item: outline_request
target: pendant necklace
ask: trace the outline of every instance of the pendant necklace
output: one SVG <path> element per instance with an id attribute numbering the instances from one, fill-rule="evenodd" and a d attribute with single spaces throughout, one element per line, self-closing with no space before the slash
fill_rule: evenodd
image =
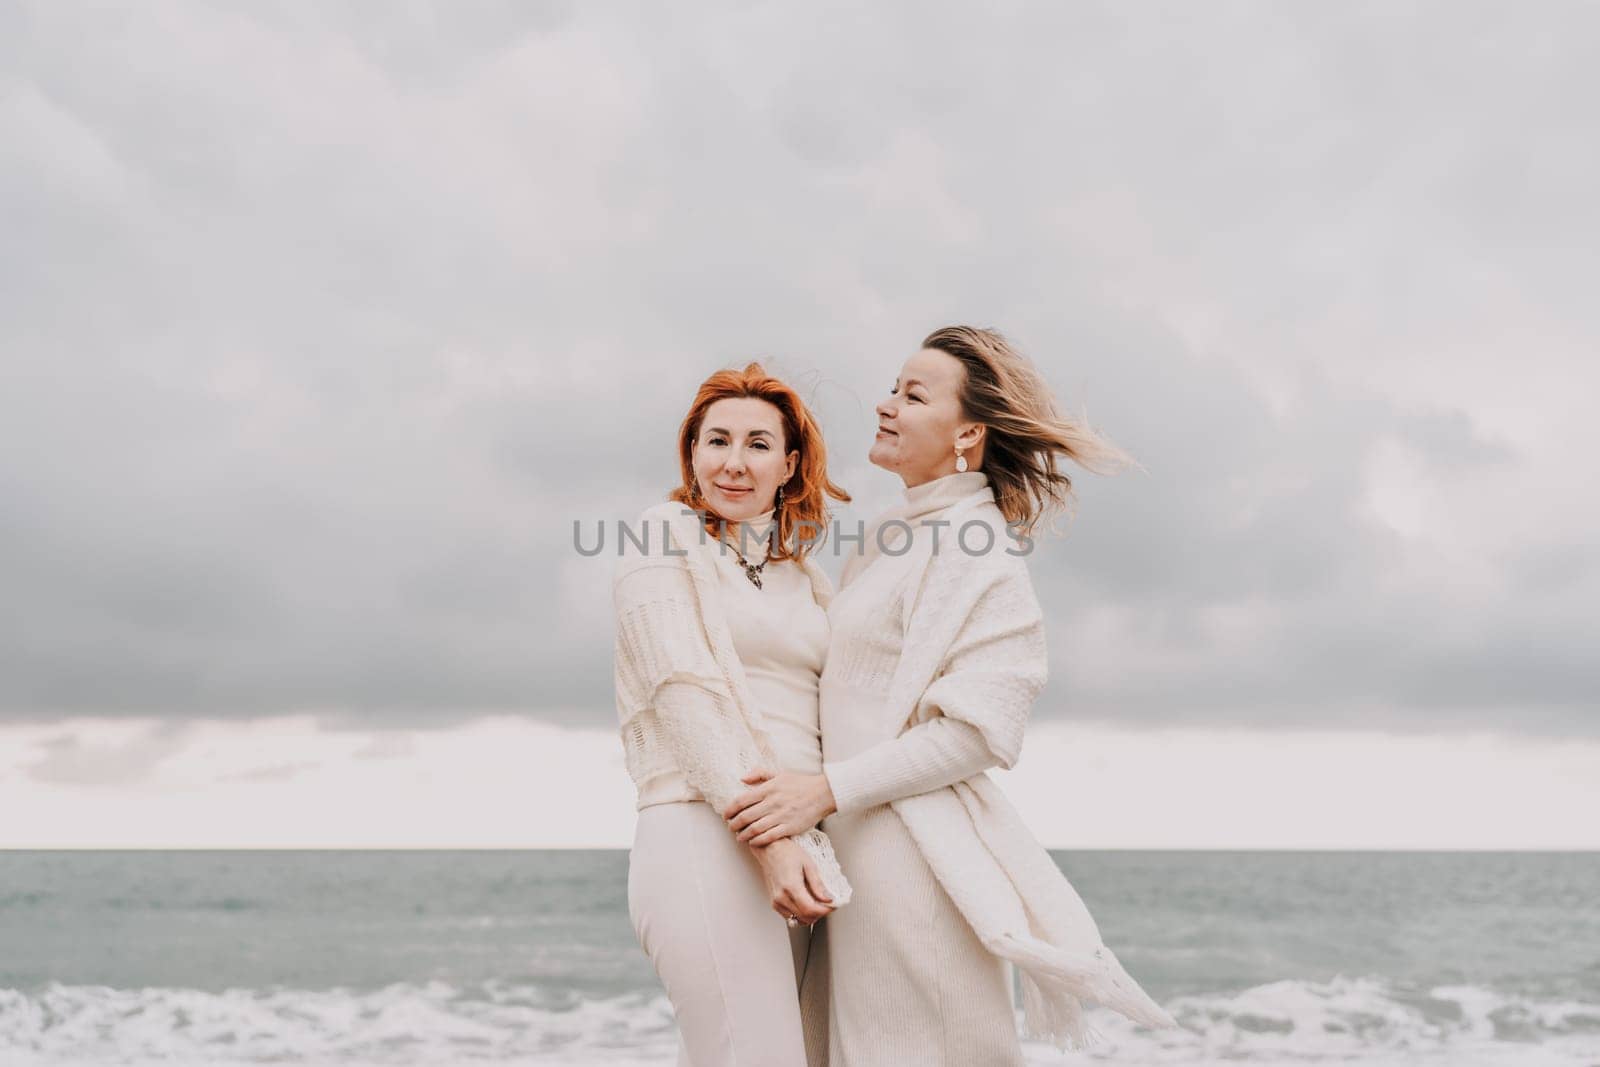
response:
<path id="1" fill-rule="evenodd" d="M 753 564 L 735 547 L 724 540 L 722 543 L 733 551 L 747 578 L 758 590 L 762 588 L 761 573 L 768 561 L 765 557 L 759 564 Z"/>
<path id="2" fill-rule="evenodd" d="M 746 576 L 758 590 L 762 588 L 761 573 L 767 561 L 763 559 L 760 564 L 752 564 L 735 548 L 734 553 Z"/>

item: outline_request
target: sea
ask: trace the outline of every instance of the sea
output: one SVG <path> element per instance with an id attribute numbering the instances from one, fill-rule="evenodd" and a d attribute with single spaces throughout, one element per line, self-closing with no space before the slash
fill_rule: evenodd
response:
<path id="1" fill-rule="evenodd" d="M 672 1009 L 630 929 L 626 899 L 627 851 L 220 851 L 0 851 L 0 1065 L 399 1065 L 404 1064 L 673 1065 L 677 1057 Z M 1069 851 L 1053 853 L 1126 967 L 1182 1024 L 1179 1030 L 1147 1031 L 1097 1007 L 1090 1012 L 1104 1043 L 1077 1053 L 1026 1043 L 1029 1064 L 1498 1065 L 1600 1065 L 1600 852 Z"/>

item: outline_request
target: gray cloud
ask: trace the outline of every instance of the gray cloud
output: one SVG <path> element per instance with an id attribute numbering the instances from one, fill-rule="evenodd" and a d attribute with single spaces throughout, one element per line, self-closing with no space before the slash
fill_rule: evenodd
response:
<path id="1" fill-rule="evenodd" d="M 219 776 L 214 780 L 222 782 L 271 783 L 289 781 L 321 765 L 313 761 L 296 761 L 275 764 L 240 772 Z"/>
<path id="2" fill-rule="evenodd" d="M 62 735 L 42 742 L 43 756 L 22 768 L 27 776 L 40 782 L 69 785 L 125 785 L 143 780 L 165 760 L 181 751 L 188 741 L 185 723 L 168 720 L 126 742 L 103 744 L 87 742 L 75 735 Z"/>
<path id="3" fill-rule="evenodd" d="M 177 4 L 123 16 L 34 3 L 0 16 L 0 203 L 8 236 L 0 260 L 0 717 L 38 722 L 73 713 L 246 717 L 311 710 L 343 724 L 422 726 L 512 707 L 569 724 L 610 722 L 606 563 L 570 551 L 573 518 L 629 518 L 676 478 L 670 440 L 695 384 L 713 368 L 760 357 L 799 382 L 822 416 L 855 520 L 893 497 L 895 485 L 863 463 L 874 402 L 922 333 L 949 320 L 1002 326 L 1032 352 L 1066 401 L 1139 456 L 1150 473 L 1080 480 L 1082 504 L 1066 538 L 1043 545 L 1033 568 L 1050 619 L 1054 676 L 1039 714 L 1121 721 L 1595 730 L 1600 687 L 1591 659 L 1600 510 L 1573 488 L 1594 482 L 1594 434 L 1579 408 L 1593 390 L 1596 153 L 1588 40 L 1600 15 L 1581 4 L 1176 8 L 1028 5 L 983 12 L 910 5 L 665 9 L 480 3 L 443 9 L 329 5 L 312 12 Z M 1384 511 L 1416 509 L 1409 531 Z"/>

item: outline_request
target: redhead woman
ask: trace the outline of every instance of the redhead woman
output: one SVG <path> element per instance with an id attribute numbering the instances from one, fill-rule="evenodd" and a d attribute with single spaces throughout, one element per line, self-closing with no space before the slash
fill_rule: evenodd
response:
<path id="1" fill-rule="evenodd" d="M 712 375 L 700 388 L 680 428 L 678 444 L 682 484 L 633 523 L 615 573 L 615 686 L 627 767 L 637 787 L 637 824 L 629 865 L 628 900 L 634 931 L 668 993 L 680 1031 L 680 1067 L 805 1067 L 826 1063 L 827 970 L 817 921 L 849 901 L 851 891 L 824 833 L 810 826 L 750 846 L 728 835 L 720 813 L 758 766 L 808 774 L 820 772 L 819 679 L 830 638 L 826 613 L 832 586 L 808 553 L 814 545 L 800 530 L 824 526 L 826 497 L 850 499 L 827 478 L 825 445 L 816 423 L 794 391 L 753 364 Z"/>
<path id="2" fill-rule="evenodd" d="M 1032 703 L 1047 679 L 1042 615 L 1025 565 L 1033 527 L 1043 514 L 1068 503 L 1071 486 L 1061 458 L 1093 469 L 1127 461 L 1126 454 L 1060 414 L 1034 367 L 994 331 L 958 326 L 935 331 L 902 366 L 890 394 L 876 409 L 879 428 L 868 459 L 903 479 L 904 500 L 868 526 L 860 554 L 848 559 L 829 610 L 830 646 L 820 685 L 824 765 L 821 772 L 762 773 L 723 810 L 736 841 L 757 845 L 805 831 L 822 819 L 854 887 L 854 902 L 827 920 L 831 973 L 829 1054 L 832 1067 L 892 1067 L 903 1064 L 1012 1066 L 1023 1063 L 1012 998 L 1011 966 L 1021 970 L 1026 1031 L 1080 1049 L 1095 1039 L 1082 1008 L 1097 1002 L 1152 1028 L 1177 1025 L 1121 967 L 1080 898 L 984 771 L 1015 764 Z"/>

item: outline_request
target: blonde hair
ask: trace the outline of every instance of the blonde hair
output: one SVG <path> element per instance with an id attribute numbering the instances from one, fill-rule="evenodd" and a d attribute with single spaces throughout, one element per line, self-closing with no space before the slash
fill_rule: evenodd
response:
<path id="1" fill-rule="evenodd" d="M 937 330 L 925 337 L 921 347 L 941 351 L 963 363 L 965 375 L 959 398 L 965 417 L 985 425 L 982 470 L 987 474 L 999 508 L 1007 520 L 1029 534 L 1040 519 L 1058 512 L 1071 513 L 1075 498 L 1071 477 L 1059 467 L 1058 457 L 1064 457 L 1095 473 L 1106 474 L 1128 467 L 1143 468 L 1135 459 L 1084 422 L 1061 416 L 1050 389 L 1034 365 L 996 330 L 954 324 Z"/>

